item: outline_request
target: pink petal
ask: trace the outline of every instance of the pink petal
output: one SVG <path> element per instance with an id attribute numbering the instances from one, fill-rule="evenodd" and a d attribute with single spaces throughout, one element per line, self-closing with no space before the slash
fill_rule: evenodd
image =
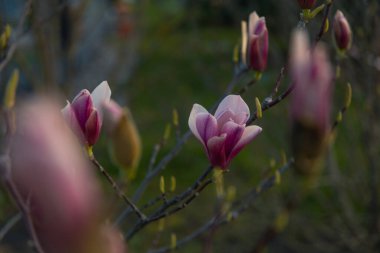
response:
<path id="1" fill-rule="evenodd" d="M 85 131 L 87 143 L 91 146 L 95 144 L 99 137 L 100 133 L 101 123 L 99 117 L 99 115 L 96 109 L 93 109 L 86 123 L 85 127 L 86 127 Z"/>
<path id="2" fill-rule="evenodd" d="M 244 113 L 249 116 L 250 112 L 248 106 L 241 97 L 242 96 L 236 95 L 227 95 L 222 101 L 219 105 L 215 113 L 215 116 L 217 119 L 221 117 L 226 111 L 230 110 L 234 115 Z"/>
<path id="3" fill-rule="evenodd" d="M 100 109 L 103 103 L 106 102 L 110 101 L 111 93 L 111 91 L 107 81 L 103 81 L 95 88 L 91 94 L 94 106 L 98 111 L 100 115 L 99 115 L 101 120 L 103 119 L 102 114 Z"/>
<path id="4" fill-rule="evenodd" d="M 197 131 L 204 144 L 206 144 L 208 140 L 212 137 L 216 136 L 218 133 L 218 128 L 217 121 L 214 116 L 208 113 L 199 113 L 196 118 L 196 125 Z"/>
<path id="5" fill-rule="evenodd" d="M 78 123 L 82 130 L 83 132 L 85 129 L 85 125 L 87 120 L 90 115 L 93 105 L 91 97 L 89 91 L 85 89 L 80 92 L 74 99 L 71 105 L 75 113 Z"/>
<path id="6" fill-rule="evenodd" d="M 69 101 L 67 101 L 67 105 L 61 110 L 61 112 L 67 124 L 82 143 L 85 140 L 84 135 L 80 127 L 78 122 L 74 111 Z"/>
<path id="7" fill-rule="evenodd" d="M 208 111 L 202 106 L 198 104 L 194 104 L 191 111 L 188 121 L 188 124 L 190 129 L 197 139 L 201 140 L 202 142 L 202 139 L 199 134 L 196 125 L 196 118 L 199 113 L 208 113 Z"/>
<path id="8" fill-rule="evenodd" d="M 225 146 L 226 134 L 222 134 L 221 136 L 215 136 L 209 139 L 207 143 L 207 147 L 209 159 L 212 165 L 221 167 L 222 169 L 226 168 L 228 164 L 226 159 Z"/>
<path id="9" fill-rule="evenodd" d="M 259 19 L 259 17 L 256 12 L 252 12 L 249 17 L 249 25 L 248 30 L 249 34 L 247 35 L 251 36 L 255 31 L 256 25 Z"/>
<path id="10" fill-rule="evenodd" d="M 234 157 L 249 143 L 262 131 L 262 128 L 258 126 L 253 125 L 251 126 L 246 127 L 240 139 L 233 149 L 229 155 L 228 160 L 230 160 Z"/>
<path id="11" fill-rule="evenodd" d="M 221 130 L 221 133 L 225 133 L 227 135 L 225 143 L 225 152 L 228 158 L 229 154 L 238 142 L 242 136 L 243 133 L 246 126 L 237 124 L 235 122 L 231 121 L 230 121 L 226 123 Z"/>

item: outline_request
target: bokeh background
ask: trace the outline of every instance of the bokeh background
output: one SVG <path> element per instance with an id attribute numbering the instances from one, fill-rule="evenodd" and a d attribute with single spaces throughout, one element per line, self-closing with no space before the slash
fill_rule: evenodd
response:
<path id="1" fill-rule="evenodd" d="M 262 100 L 271 93 L 281 68 L 287 61 L 290 35 L 298 21 L 299 9 L 296 0 L 144 0 L 138 1 L 34 0 L 32 11 L 21 30 L 16 29 L 26 1 L 0 0 L 0 25 L 10 24 L 16 32 L 12 38 L 17 40 L 17 50 L 9 65 L 0 72 L 0 94 L 4 94 L 4 86 L 14 68 L 20 69 L 20 88 L 17 95 L 20 100 L 37 93 L 51 92 L 60 94 L 62 106 L 79 91 L 84 88 L 92 89 L 103 80 L 108 80 L 115 100 L 130 108 L 140 133 L 143 146 L 143 154 L 135 180 L 126 183 L 124 173 L 112 162 L 108 151 L 107 138 L 103 136 L 95 148 L 95 153 L 101 162 L 124 187 L 127 195 L 132 195 L 145 175 L 154 145 L 160 142 L 167 124 L 171 122 L 173 109 L 179 112 L 179 126 L 159 153 L 158 160 L 176 144 L 176 135 L 188 131 L 187 121 L 192 105 L 198 103 L 210 108 L 220 97 L 233 76 L 234 66 L 232 60 L 233 49 L 240 39 L 240 22 L 247 19 L 253 9 L 266 18 L 269 33 L 270 49 L 267 69 L 259 82 L 242 96 L 254 111 L 256 96 Z M 346 82 L 351 82 L 353 91 L 353 102 L 337 130 L 327 154 L 323 173 L 314 189 L 291 214 L 287 225 L 279 235 L 268 243 L 267 252 L 380 252 L 380 246 L 380 123 L 380 8 L 379 0 L 335 0 L 329 16 L 331 25 L 333 15 L 338 8 L 343 11 L 351 25 L 354 37 L 352 47 L 347 57 L 339 62 L 341 74 L 335 83 L 332 122 L 344 102 Z M 264 113 L 264 117 L 255 123 L 263 128 L 263 133 L 234 160 L 225 178 L 225 187 L 235 186 L 237 200 L 281 165 L 283 152 L 290 158 L 290 128 L 287 99 Z M 211 232 L 207 232 L 175 252 L 253 252 L 258 240 L 274 221 L 285 203 L 294 180 L 293 170 L 282 175 L 281 183 L 259 197 L 251 208 L 234 221 Z M 165 230 L 158 236 L 158 223 L 151 224 L 141 231 L 128 243 L 130 252 L 145 252 L 150 248 L 170 245 L 170 235 L 174 232 L 179 240 L 210 219 L 216 208 L 215 186 L 211 185 L 185 209 L 165 220 Z M 209 164 L 200 144 L 192 137 L 178 155 L 170 162 L 162 175 L 177 177 L 177 191 L 186 190 Z M 27 232 L 20 222 L 1 242 L 2 247 L 14 252 L 27 252 Z M 124 207 L 104 179 L 99 175 L 109 200 L 110 221 L 114 220 Z M 17 209 L 1 187 L 0 198 L 0 223 L 4 224 Z M 137 205 L 141 205 L 159 193 L 159 177 L 152 182 Z M 338 64 L 330 30 L 322 39 L 329 51 L 334 67 Z M 315 38 L 321 24 L 322 14 L 307 25 L 311 38 Z M 255 73 L 249 73 L 237 84 L 237 89 L 252 79 Z M 132 217 L 120 226 L 124 232 L 136 221 Z M 289 83 L 286 76 L 279 89 L 285 90 Z"/>

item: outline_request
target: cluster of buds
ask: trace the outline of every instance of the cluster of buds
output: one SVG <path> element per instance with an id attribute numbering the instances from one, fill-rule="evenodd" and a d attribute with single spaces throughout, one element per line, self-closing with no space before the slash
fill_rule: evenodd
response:
<path id="1" fill-rule="evenodd" d="M 103 224 L 104 215 L 102 205 L 102 195 L 91 166 L 82 154 L 81 148 L 71 130 L 67 128 L 60 114 L 59 108 L 53 104 L 42 99 L 21 106 L 17 111 L 17 131 L 12 139 L 11 150 L 11 162 L 12 166 L 11 177 L 20 194 L 22 200 L 30 211 L 24 214 L 29 216 L 37 239 L 44 252 L 65 253 L 69 252 L 76 253 L 84 253 L 88 252 L 99 253 L 109 252 L 114 253 L 120 253 L 125 252 L 125 244 L 116 230 Z"/>
<path id="2" fill-rule="evenodd" d="M 111 91 L 107 82 L 104 81 L 96 87 L 91 94 L 87 89 L 82 90 L 73 100 L 71 104 L 68 100 L 66 107 L 62 109 L 62 113 L 66 121 L 70 127 L 79 139 L 83 145 L 90 147 L 95 144 L 99 137 L 102 124 L 103 115 L 101 110 L 101 106 L 105 103 L 109 102 L 111 94 Z"/>
<path id="3" fill-rule="evenodd" d="M 302 31 L 296 31 L 293 37 L 290 64 L 292 77 L 295 88 L 292 95 L 291 106 L 291 115 L 293 122 L 293 132 L 292 136 L 293 146 L 293 150 L 295 158 L 295 163 L 297 170 L 303 174 L 312 175 L 317 173 L 319 169 L 319 165 L 326 147 L 328 134 L 330 130 L 330 113 L 332 90 L 332 69 L 325 50 L 323 46 L 319 45 L 312 49 L 309 48 L 309 44 L 306 33 Z"/>
<path id="4" fill-rule="evenodd" d="M 130 111 L 127 107 L 123 108 L 113 100 L 103 104 L 102 108 L 104 116 L 104 124 L 106 132 L 109 137 L 111 154 L 115 162 L 128 172 L 128 179 L 133 179 L 136 173 L 136 169 L 139 163 L 141 155 L 141 142 L 139 133 Z"/>
<path id="5" fill-rule="evenodd" d="M 246 126 L 247 119 L 248 121 L 250 114 L 248 106 L 240 96 L 236 95 L 229 95 L 220 103 L 214 115 L 210 114 L 204 107 L 198 104 L 194 104 L 188 121 L 190 129 L 195 136 L 203 145 L 207 154 L 211 164 L 222 169 L 226 169 L 234 157 L 249 143 L 263 130 L 259 126 L 254 125 Z"/>
<path id="6" fill-rule="evenodd" d="M 350 26 L 347 20 L 342 12 L 338 10 L 335 15 L 334 19 L 334 23 L 333 26 L 335 43 L 336 47 L 342 52 L 344 52 L 350 48 L 352 41 L 352 34 Z"/>

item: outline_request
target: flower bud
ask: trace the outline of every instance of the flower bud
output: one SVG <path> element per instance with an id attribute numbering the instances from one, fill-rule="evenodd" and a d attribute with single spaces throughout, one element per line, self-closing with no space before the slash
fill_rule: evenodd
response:
<path id="1" fill-rule="evenodd" d="M 268 31 L 266 26 L 265 17 L 259 17 L 256 12 L 250 14 L 249 20 L 248 37 L 248 53 L 249 67 L 254 70 L 260 72 L 264 71 L 267 65 L 268 51 Z"/>
<path id="2" fill-rule="evenodd" d="M 112 100 L 108 103 L 103 103 L 103 110 L 105 117 L 105 127 L 109 136 L 111 151 L 114 161 L 128 171 L 128 178 L 133 180 L 141 157 L 141 142 L 139 133 L 132 116 L 131 112 L 126 108 L 122 108 L 114 101 Z"/>
<path id="3" fill-rule="evenodd" d="M 330 129 L 330 112 L 332 92 L 332 69 L 325 50 L 321 45 L 310 51 L 309 45 L 306 34 L 302 31 L 297 31 L 293 37 L 290 64 L 291 74 L 295 88 L 292 95 L 290 112 L 293 122 L 293 149 L 295 160 L 297 170 L 305 174 L 315 174 L 318 170 L 318 165 L 321 159 L 326 146 L 328 132 Z"/>
<path id="4" fill-rule="evenodd" d="M 338 10 L 335 15 L 334 20 L 333 28 L 334 30 L 334 36 L 336 45 L 339 49 L 344 51 L 350 48 L 352 40 L 352 35 L 350 26 L 347 20 L 341 11 Z"/>
<path id="5" fill-rule="evenodd" d="M 303 9 L 310 9 L 315 5 L 316 1 L 317 0 L 298 0 L 299 6 Z"/>

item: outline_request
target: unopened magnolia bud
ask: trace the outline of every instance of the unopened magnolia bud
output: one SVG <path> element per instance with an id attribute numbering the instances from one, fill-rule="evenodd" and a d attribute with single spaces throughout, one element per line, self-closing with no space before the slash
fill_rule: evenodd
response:
<path id="1" fill-rule="evenodd" d="M 256 12 L 250 14 L 249 20 L 248 37 L 248 53 L 249 67 L 254 70 L 260 72 L 264 71 L 267 65 L 268 51 L 268 31 L 266 26 L 265 17 L 259 17 Z"/>
<path id="2" fill-rule="evenodd" d="M 340 50 L 344 51 L 349 49 L 351 45 L 352 39 L 352 34 L 350 26 L 347 20 L 341 11 L 338 10 L 335 15 L 334 20 L 333 28 L 334 30 L 334 36 L 336 45 Z"/>
<path id="3" fill-rule="evenodd" d="M 15 69 L 12 73 L 12 74 L 7 84 L 5 93 L 4 102 L 4 107 L 8 109 L 11 109 L 13 106 L 14 108 L 16 97 L 16 92 L 19 80 L 19 73 L 18 69 Z"/>
<path id="4" fill-rule="evenodd" d="M 316 1 L 317 0 L 298 0 L 298 2 L 299 6 L 303 9 L 310 9 L 315 5 Z"/>
<path id="5" fill-rule="evenodd" d="M 131 180 L 135 177 L 136 172 L 141 156 L 141 142 L 139 134 L 131 113 L 127 108 L 121 108 L 116 102 L 112 101 L 109 103 L 104 104 L 103 109 L 106 129 L 109 136 L 112 157 L 116 163 L 124 168 L 128 173 L 127 177 Z"/>

